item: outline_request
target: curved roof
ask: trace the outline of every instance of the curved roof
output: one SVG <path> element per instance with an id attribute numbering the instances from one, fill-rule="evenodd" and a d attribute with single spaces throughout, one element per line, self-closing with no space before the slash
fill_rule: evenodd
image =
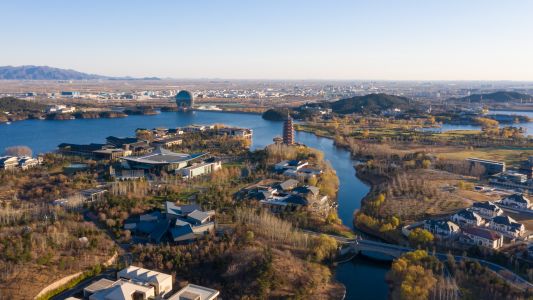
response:
<path id="1" fill-rule="evenodd" d="M 192 93 L 186 90 L 181 90 L 175 97 L 176 103 L 178 107 L 192 107 L 194 103 L 194 98 Z"/>

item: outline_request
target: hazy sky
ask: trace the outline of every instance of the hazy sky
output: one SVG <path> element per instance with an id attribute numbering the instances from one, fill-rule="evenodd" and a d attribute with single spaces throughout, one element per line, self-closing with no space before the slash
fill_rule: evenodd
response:
<path id="1" fill-rule="evenodd" d="M 214 0 L 210 1 L 192 0 L 173 1 L 93 0 L 89 1 L 17 0 L 0 2 L 0 65 L 46 65 L 111 76 L 153 76 L 183 78 L 254 78 L 307 79 L 500 80 L 533 80 L 533 1 L 469 0 L 404 0 L 377 1 L 305 0 Z"/>

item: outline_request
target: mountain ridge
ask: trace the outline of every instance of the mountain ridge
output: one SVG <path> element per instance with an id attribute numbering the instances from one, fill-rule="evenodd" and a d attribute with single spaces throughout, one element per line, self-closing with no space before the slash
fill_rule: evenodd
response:
<path id="1" fill-rule="evenodd" d="M 0 80 L 160 80 L 159 78 L 155 77 L 134 78 L 129 76 L 121 77 L 115 77 L 86 73 L 70 69 L 65 69 L 46 66 L 25 65 L 21 66 L 0 66 Z"/>
<path id="2" fill-rule="evenodd" d="M 467 96 L 459 98 L 452 98 L 451 100 L 459 101 L 482 102 L 480 101 L 487 102 L 506 102 L 520 100 L 528 100 L 533 98 L 533 96 L 517 92 L 507 91 L 497 91 L 497 92 L 482 94 L 474 94 Z"/>

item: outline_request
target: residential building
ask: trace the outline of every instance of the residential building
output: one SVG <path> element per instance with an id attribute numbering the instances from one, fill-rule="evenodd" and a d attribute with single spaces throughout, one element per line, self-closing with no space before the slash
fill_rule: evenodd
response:
<path id="1" fill-rule="evenodd" d="M 22 170 L 26 170 L 30 168 L 32 168 L 38 165 L 39 165 L 39 160 L 34 158 L 25 156 L 26 157 L 20 157 L 18 160 L 18 165 Z"/>
<path id="2" fill-rule="evenodd" d="M 173 280 L 171 275 L 142 268 L 134 266 L 130 266 L 122 270 L 117 273 L 117 280 L 124 279 L 134 282 L 140 283 L 144 285 L 151 286 L 155 289 L 155 295 L 164 295 L 171 291 L 173 287 Z"/>
<path id="3" fill-rule="evenodd" d="M 158 147 L 169 148 L 174 146 L 181 145 L 183 141 L 181 138 L 173 137 L 169 137 L 171 138 L 162 138 L 152 141 L 152 145 L 157 148 Z"/>
<path id="4" fill-rule="evenodd" d="M 145 300 L 152 299 L 156 296 L 154 287 L 149 285 L 143 285 L 143 284 L 126 280 L 117 280 L 112 284 L 108 287 L 97 290 L 93 292 L 86 289 L 84 289 L 84 294 L 86 293 L 90 294 L 88 297 L 89 300 Z"/>
<path id="5" fill-rule="evenodd" d="M 64 105 L 55 105 L 53 106 L 48 108 L 47 111 L 49 113 L 71 113 L 75 112 L 76 108 L 72 106 L 73 107 L 71 107 Z"/>
<path id="6" fill-rule="evenodd" d="M 216 300 L 220 294 L 219 291 L 201 286 L 192 284 L 189 284 L 168 298 L 168 300 Z"/>
<path id="7" fill-rule="evenodd" d="M 217 134 L 219 135 L 235 137 L 240 138 L 246 138 L 251 139 L 253 135 L 253 131 L 252 129 L 242 128 L 228 127 L 224 127 L 222 128 L 218 128 L 217 130 Z"/>
<path id="8" fill-rule="evenodd" d="M 295 178 L 301 180 L 307 180 L 311 178 L 315 177 L 323 173 L 322 170 L 306 166 L 298 169 L 286 169 L 283 173 L 283 175 L 288 177 Z"/>
<path id="9" fill-rule="evenodd" d="M 286 192 L 291 190 L 297 187 L 299 183 L 300 182 L 294 179 L 289 179 L 287 180 L 282 182 L 278 184 L 278 188 L 281 190 Z"/>
<path id="10" fill-rule="evenodd" d="M 107 289 L 112 286 L 116 281 L 111 280 L 103 278 L 94 282 L 93 282 L 89 285 L 83 289 L 83 294 L 84 298 L 88 298 L 93 294 L 98 291 L 102 290 Z"/>
<path id="11" fill-rule="evenodd" d="M 503 205 L 523 209 L 528 209 L 532 207 L 532 205 L 529 199 L 522 194 L 520 194 L 516 193 L 505 197 L 499 202 Z"/>
<path id="12" fill-rule="evenodd" d="M 522 224 L 517 222 L 512 218 L 508 216 L 497 216 L 490 220 L 489 225 L 490 228 L 501 233 L 506 236 L 512 238 L 523 236 L 525 232 L 525 226 Z"/>
<path id="13" fill-rule="evenodd" d="M 525 174 L 509 170 L 496 175 L 494 175 L 502 179 L 508 181 L 515 184 L 525 184 L 527 181 L 527 174 Z"/>
<path id="14" fill-rule="evenodd" d="M 461 241 L 468 244 L 475 245 L 492 249 L 497 249 L 503 246 L 503 236 L 493 231 L 481 228 L 470 227 L 463 229 L 462 234 Z"/>
<path id="15" fill-rule="evenodd" d="M 180 243 L 193 241 L 209 233 L 214 231 L 215 227 L 214 219 L 215 215 L 215 210 L 206 211 L 202 211 L 199 206 L 195 204 L 178 206 L 171 202 L 165 202 L 165 212 L 156 211 L 126 220 L 123 229 L 132 231 L 134 234 L 134 240 L 138 242 L 146 242 L 159 243 L 163 241 L 171 241 Z"/>
<path id="16" fill-rule="evenodd" d="M 287 170 L 299 170 L 309 164 L 307 161 L 295 160 L 286 160 L 278 163 L 274 165 L 275 172 L 276 171 L 281 173 Z"/>
<path id="17" fill-rule="evenodd" d="M 424 228 L 432 233 L 436 236 L 440 238 L 445 238 L 453 236 L 460 232 L 460 230 L 459 226 L 452 222 L 447 220 L 426 220 L 424 223 Z"/>
<path id="18" fill-rule="evenodd" d="M 181 174 L 182 177 L 187 179 L 209 174 L 221 169 L 222 166 L 221 161 L 213 160 L 206 160 L 206 161 L 199 163 L 191 165 L 191 166 L 176 170 L 176 173 Z"/>
<path id="19" fill-rule="evenodd" d="M 86 199 L 87 202 L 91 202 L 103 200 L 104 196 L 108 191 L 106 189 L 102 189 L 94 188 L 93 189 L 89 189 L 83 190 L 79 193 Z"/>
<path id="20" fill-rule="evenodd" d="M 467 226 L 481 226 L 485 224 L 485 220 L 477 213 L 474 211 L 470 209 L 464 209 L 460 211 L 451 216 L 451 220 L 462 227 Z"/>
<path id="21" fill-rule="evenodd" d="M 119 148 L 109 148 L 105 147 L 107 148 L 92 151 L 93 156 L 95 159 L 112 160 L 118 159 L 118 158 L 126 156 L 127 152 L 123 149 Z"/>
<path id="22" fill-rule="evenodd" d="M 19 165 L 19 161 L 17 157 L 13 156 L 2 156 L 4 157 L 0 157 L 0 169 L 7 170 L 12 170 L 16 169 Z"/>
<path id="23" fill-rule="evenodd" d="M 475 202 L 472 207 L 471 209 L 473 210 L 483 217 L 487 218 L 491 218 L 502 215 L 503 214 L 503 210 L 498 206 L 492 202 L 491 201 L 488 201 L 484 202 Z"/>

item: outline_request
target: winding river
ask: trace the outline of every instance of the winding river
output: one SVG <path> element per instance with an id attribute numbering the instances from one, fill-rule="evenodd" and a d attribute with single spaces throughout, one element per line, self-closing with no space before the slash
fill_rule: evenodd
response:
<path id="1" fill-rule="evenodd" d="M 271 143 L 274 136 L 281 134 L 282 126 L 281 122 L 274 122 L 263 120 L 260 115 L 236 113 L 200 111 L 191 112 L 167 112 L 152 116 L 131 116 L 119 119 L 83 119 L 63 121 L 31 120 L 16 122 L 10 125 L 0 123 L 0 150 L 10 146 L 19 145 L 28 145 L 36 154 L 55 150 L 58 144 L 63 142 L 76 143 L 101 143 L 105 141 L 105 137 L 112 135 L 119 136 L 132 136 L 136 128 L 148 128 L 163 127 L 172 128 L 195 124 L 204 124 L 221 123 L 229 125 L 250 128 L 254 130 L 252 149 L 262 148 Z M 356 178 L 352 160 L 348 151 L 335 147 L 331 139 L 318 137 L 313 134 L 304 132 L 297 132 L 295 136 L 297 141 L 324 152 L 326 158 L 336 171 L 340 181 L 338 197 L 338 213 L 343 223 L 347 226 L 352 227 L 352 215 L 355 209 L 360 208 L 360 202 L 369 189 L 366 185 Z M 338 265 L 335 271 L 335 278 L 346 286 L 346 299 L 387 299 L 387 292 L 388 288 L 384 280 L 386 273 L 390 267 L 389 263 L 363 258 L 356 258 L 349 262 Z"/>

